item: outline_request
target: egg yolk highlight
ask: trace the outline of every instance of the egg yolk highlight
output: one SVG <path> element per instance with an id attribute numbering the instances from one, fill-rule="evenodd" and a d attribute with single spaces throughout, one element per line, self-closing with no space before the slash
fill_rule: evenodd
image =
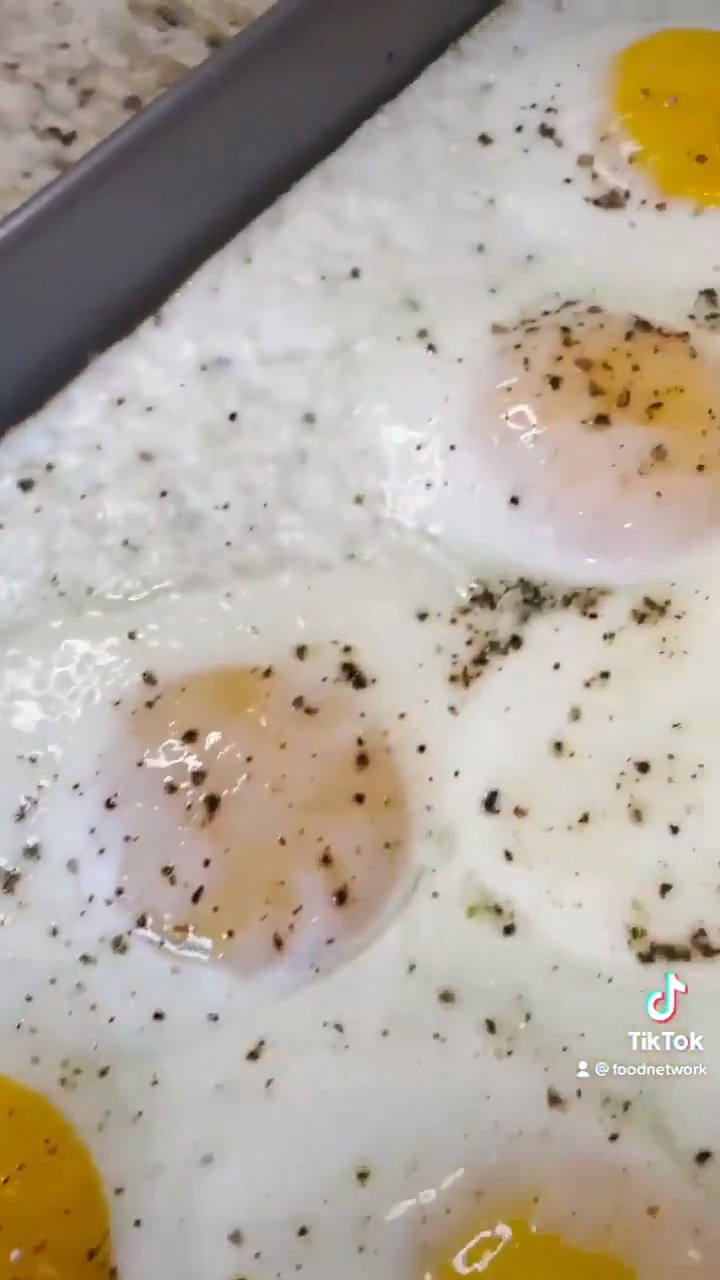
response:
<path id="1" fill-rule="evenodd" d="M 671 197 L 684 197 L 704 206 L 720 204 L 720 78 L 717 73 L 720 62 L 720 32 L 700 29 L 666 29 L 655 33 L 629 46 L 616 58 L 613 69 L 613 106 L 621 128 L 637 148 L 633 160 L 649 173 L 660 192 Z"/>
<path id="2" fill-rule="evenodd" d="M 111 801 L 113 817 L 122 823 L 125 854 L 120 892 L 138 914 L 138 926 L 178 951 L 228 960 L 245 972 L 285 960 L 297 960 L 315 971 L 338 962 L 331 958 L 372 930 L 406 876 L 410 823 L 405 789 L 387 731 L 373 722 L 366 708 L 372 680 L 349 645 L 331 646 L 299 646 L 287 662 L 264 668 L 239 666 L 213 669 L 161 684 L 146 672 L 143 695 L 130 712 L 134 776 L 118 780 Z"/>
<path id="3" fill-rule="evenodd" d="M 113 1280 L 117 1272 L 113 1265 L 109 1215 L 100 1178 L 90 1155 L 67 1120 L 47 1099 L 6 1077 L 0 1076 L 0 1280 Z"/>
<path id="4" fill-rule="evenodd" d="M 497 388 L 495 411 L 522 443 L 529 444 L 571 422 L 587 433 L 604 434 L 611 444 L 614 438 L 618 447 L 615 465 L 622 468 L 626 444 L 624 429 L 631 428 L 643 452 L 639 457 L 633 449 L 631 468 L 634 475 L 656 472 L 658 481 L 664 472 L 681 471 L 699 476 L 717 470 L 720 459 L 720 380 L 716 371 L 702 360 L 689 332 L 661 328 L 638 316 L 610 314 L 598 306 L 568 303 L 510 327 L 495 326 L 499 341 L 498 358 L 505 375 Z"/>
<path id="5" fill-rule="evenodd" d="M 528 1220 L 510 1220 L 477 1231 L 442 1256 L 425 1271 L 422 1280 L 456 1280 L 460 1277 L 487 1274 L 494 1280 L 635 1280 L 635 1273 L 624 1264 L 598 1252 L 588 1252 L 566 1243 L 557 1235 L 536 1229 Z"/>

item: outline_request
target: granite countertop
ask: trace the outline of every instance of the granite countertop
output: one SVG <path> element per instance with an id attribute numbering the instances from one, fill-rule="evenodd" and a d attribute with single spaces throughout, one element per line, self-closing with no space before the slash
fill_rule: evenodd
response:
<path id="1" fill-rule="evenodd" d="M 73 163 L 137 111 L 180 78 L 272 4 L 272 0 L 120 0 L 4 0 L 0 9 L 0 217 L 10 212 Z"/>

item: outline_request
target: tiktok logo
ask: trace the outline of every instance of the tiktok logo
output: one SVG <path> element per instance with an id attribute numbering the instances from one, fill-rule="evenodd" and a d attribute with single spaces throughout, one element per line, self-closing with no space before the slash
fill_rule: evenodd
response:
<path id="1" fill-rule="evenodd" d="M 678 1010 L 679 996 L 688 993 L 688 985 L 682 982 L 676 973 L 669 972 L 665 974 L 664 986 L 647 996 L 646 1007 L 648 1016 L 657 1023 L 668 1023 L 674 1019 Z"/>

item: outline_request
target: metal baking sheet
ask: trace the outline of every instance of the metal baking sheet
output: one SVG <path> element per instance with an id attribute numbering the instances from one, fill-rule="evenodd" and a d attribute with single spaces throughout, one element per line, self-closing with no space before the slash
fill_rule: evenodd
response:
<path id="1" fill-rule="evenodd" d="M 456 39 L 494 8 L 499 0 L 281 0 L 172 89 L 133 118 L 69 170 L 0 223 L 0 435 L 39 408 L 85 367 L 89 360 L 135 328 L 208 258 L 311 168 L 338 147 L 359 125 L 412 81 Z"/>

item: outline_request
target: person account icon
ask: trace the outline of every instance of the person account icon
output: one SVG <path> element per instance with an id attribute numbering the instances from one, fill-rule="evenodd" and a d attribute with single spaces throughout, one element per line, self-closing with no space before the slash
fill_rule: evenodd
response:
<path id="1" fill-rule="evenodd" d="M 582 1079 L 586 1079 L 590 1078 L 588 1068 L 588 1062 L 584 1060 L 578 1061 L 577 1078 Z"/>

